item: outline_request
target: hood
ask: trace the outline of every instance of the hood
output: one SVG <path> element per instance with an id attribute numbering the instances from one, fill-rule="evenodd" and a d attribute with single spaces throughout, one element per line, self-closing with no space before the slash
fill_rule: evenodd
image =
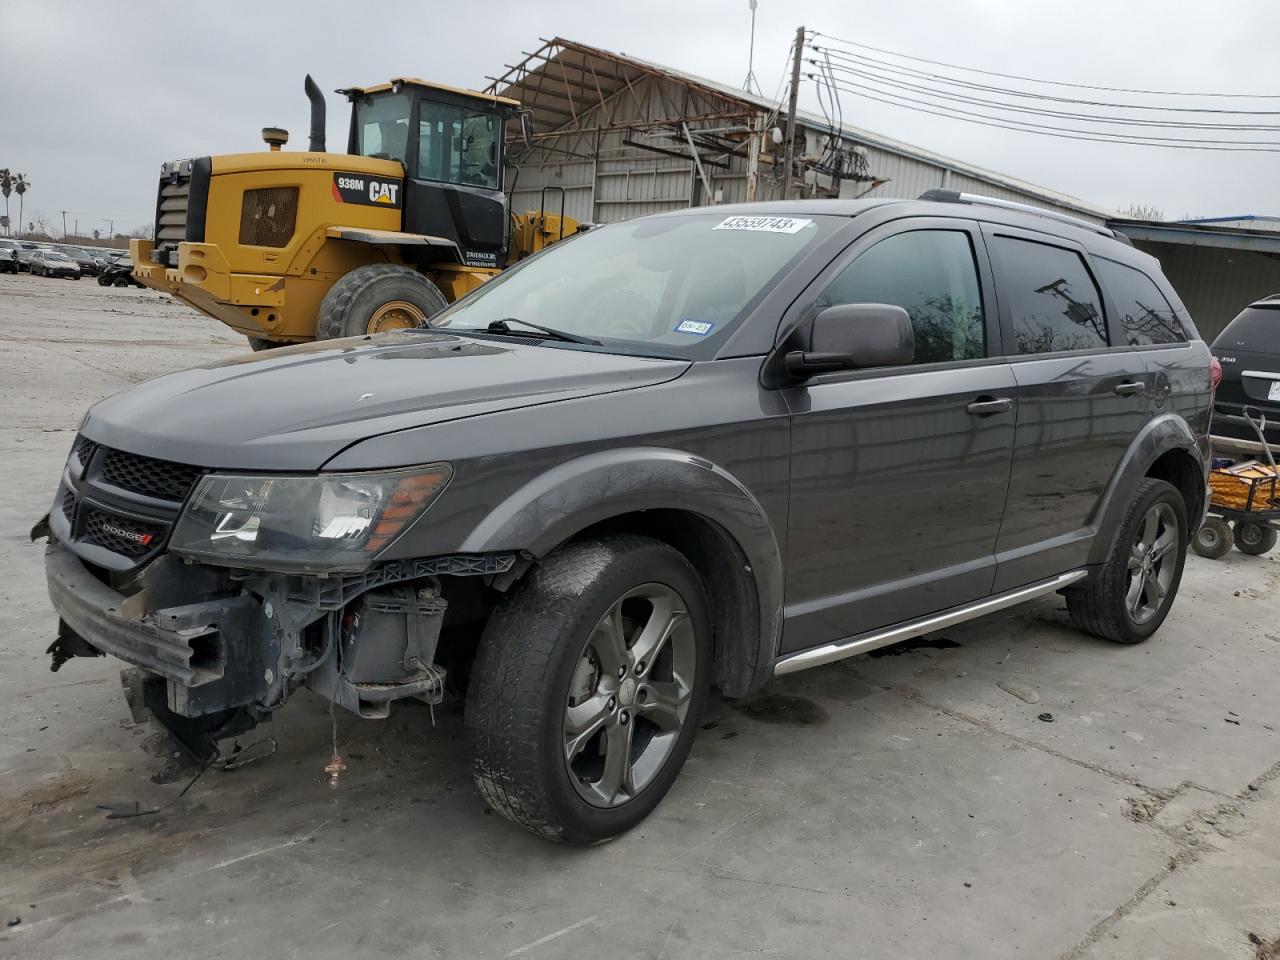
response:
<path id="1" fill-rule="evenodd" d="M 89 410 L 81 429 L 92 440 L 133 453 L 205 467 L 250 470 L 312 471 L 354 442 L 390 432 L 516 408 L 659 384 L 679 377 L 690 365 L 688 361 L 646 358 L 411 330 L 276 349 L 161 376 L 106 398 Z"/>

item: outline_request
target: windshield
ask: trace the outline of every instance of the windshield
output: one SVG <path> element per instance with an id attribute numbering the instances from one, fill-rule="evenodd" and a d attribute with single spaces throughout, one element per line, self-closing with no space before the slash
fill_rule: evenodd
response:
<path id="1" fill-rule="evenodd" d="M 409 123 L 409 96 L 404 93 L 387 93 L 357 100 L 355 104 L 356 153 L 362 156 L 394 160 L 406 164 Z"/>
<path id="2" fill-rule="evenodd" d="M 506 320 L 512 333 L 528 329 L 513 321 L 524 321 L 604 342 L 602 349 L 617 352 L 693 359 L 711 356 L 758 298 L 818 238 L 834 231 L 843 221 L 837 218 L 747 217 L 710 213 L 640 219 L 599 228 L 556 245 L 495 279 L 432 320 L 434 326 L 484 330 L 491 321 Z"/>
<path id="3" fill-rule="evenodd" d="M 495 189 L 499 187 L 498 149 L 500 125 L 497 113 L 479 111 L 423 99 L 419 106 L 418 177 Z"/>

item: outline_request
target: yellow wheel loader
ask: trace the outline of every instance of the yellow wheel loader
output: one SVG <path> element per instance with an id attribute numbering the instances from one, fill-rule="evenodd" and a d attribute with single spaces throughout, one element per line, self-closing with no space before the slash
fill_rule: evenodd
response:
<path id="1" fill-rule="evenodd" d="M 325 152 L 325 99 L 309 75 L 304 86 L 312 105 L 309 151 L 285 153 L 286 130 L 264 128 L 267 151 L 186 159 L 162 164 L 153 240 L 131 241 L 134 276 L 143 284 L 176 297 L 246 335 L 254 349 L 424 325 L 431 316 L 516 261 L 580 230 L 581 224 L 559 212 L 512 213 L 504 189 L 504 128 L 517 120 L 527 143 L 531 140 L 528 118 L 517 101 L 405 77 L 370 87 L 339 90 L 352 104 L 347 153 Z"/>

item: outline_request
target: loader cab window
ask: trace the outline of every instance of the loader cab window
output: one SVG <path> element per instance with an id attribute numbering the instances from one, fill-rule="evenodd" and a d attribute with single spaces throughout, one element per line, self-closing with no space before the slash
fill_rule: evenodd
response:
<path id="1" fill-rule="evenodd" d="M 499 116 L 494 112 L 461 107 L 424 99 L 420 101 L 418 135 L 418 176 L 427 179 L 494 189 L 500 188 L 500 146 L 501 124 Z"/>
<path id="2" fill-rule="evenodd" d="M 407 163 L 410 100 L 408 95 L 403 93 L 384 93 L 355 101 L 355 119 L 356 153 L 361 156 L 394 160 L 403 164 Z"/>

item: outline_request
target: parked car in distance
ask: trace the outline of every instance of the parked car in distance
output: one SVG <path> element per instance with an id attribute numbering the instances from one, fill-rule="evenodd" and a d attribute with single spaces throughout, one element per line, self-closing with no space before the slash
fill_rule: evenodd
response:
<path id="1" fill-rule="evenodd" d="M 59 251 L 51 249 L 42 249 L 34 252 L 29 262 L 29 269 L 32 274 L 49 277 L 60 277 L 79 280 L 81 273 L 80 267 L 74 260 Z"/>
<path id="2" fill-rule="evenodd" d="M 45 574 L 61 626 L 50 650 L 55 670 L 72 657 L 111 654 L 131 664 L 131 702 L 144 703 L 205 763 L 216 756 L 216 739 L 242 734 L 304 686 L 361 717 L 386 717 L 394 702 L 462 696 L 475 784 L 493 809 L 537 835 L 565 843 L 596 843 L 634 827 L 662 800 L 686 760 L 711 686 L 730 698 L 750 697 L 773 677 L 820 666 L 1046 595 L 1063 592 L 1074 625 L 1116 643 L 1141 643 L 1162 625 L 1177 594 L 1189 539 L 1205 514 L 1212 357 L 1156 261 L 1094 224 L 1020 205 L 937 191 L 919 200 L 800 200 L 681 210 L 599 227 L 524 261 L 415 329 L 306 344 L 169 374 L 107 397 L 87 411 L 39 535 L 48 537 Z"/>
<path id="3" fill-rule="evenodd" d="M 17 259 L 15 251 L 11 248 L 0 246 L 0 273 L 18 273 Z"/>
<path id="4" fill-rule="evenodd" d="M 60 246 L 59 251 L 72 260 L 80 267 L 81 274 L 85 276 L 96 276 L 99 270 L 98 261 L 86 251 L 80 248 L 71 246 Z"/>
<path id="5" fill-rule="evenodd" d="M 37 252 L 43 249 L 48 249 L 47 247 L 30 241 L 17 241 L 18 245 L 17 253 L 19 270 L 30 272 L 30 261 L 32 256 Z"/>
<path id="6" fill-rule="evenodd" d="M 145 286 L 134 278 L 132 272 L 133 264 L 127 253 L 102 269 L 98 275 L 98 284 L 104 286 L 110 286 L 123 287 L 132 285 L 141 288 Z"/>
<path id="7" fill-rule="evenodd" d="M 1213 340 L 1212 352 L 1222 366 L 1222 379 L 1215 396 L 1212 430 L 1214 446 L 1225 451 L 1240 451 L 1262 455 L 1262 445 L 1257 432 L 1245 417 L 1245 411 L 1257 423 L 1260 414 L 1265 416 L 1264 437 L 1274 451 L 1280 451 L 1280 293 L 1251 303 Z"/>

